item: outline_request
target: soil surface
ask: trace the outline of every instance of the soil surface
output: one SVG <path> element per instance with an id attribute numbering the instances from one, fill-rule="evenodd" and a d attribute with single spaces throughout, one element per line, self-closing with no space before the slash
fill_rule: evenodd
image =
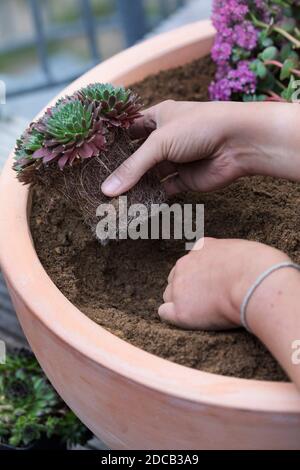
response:
<path id="1" fill-rule="evenodd" d="M 183 241 L 128 241 L 112 242 L 104 247 L 99 244 L 77 214 L 67 202 L 43 189 L 37 188 L 34 192 L 31 220 L 31 229 L 37 252 L 41 261 L 49 275 L 65 296 L 90 318 L 117 336 L 149 352 L 178 363 L 201 370 L 232 376 L 280 381 L 286 379 L 284 372 L 259 341 L 243 330 L 216 333 L 185 331 L 161 323 L 157 315 L 157 308 L 161 303 L 168 273 L 178 258 L 186 254 Z M 296 262 L 300 263 L 300 223 L 299 218 L 300 186 L 286 181 L 259 177 L 250 179 L 245 178 L 225 189 L 212 194 L 188 194 L 178 200 L 205 204 L 205 235 L 221 238 L 241 238 L 260 241 L 276 247 L 288 253 Z M 214 73 L 214 66 L 208 57 L 182 67 L 155 75 L 132 87 L 142 95 L 146 106 L 170 98 L 181 100 L 208 100 L 207 89 Z"/>

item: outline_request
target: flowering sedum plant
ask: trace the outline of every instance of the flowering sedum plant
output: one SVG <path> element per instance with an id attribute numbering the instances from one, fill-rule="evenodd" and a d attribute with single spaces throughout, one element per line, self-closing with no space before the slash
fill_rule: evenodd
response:
<path id="1" fill-rule="evenodd" d="M 113 133 L 113 128 L 122 128 L 127 129 L 139 115 L 141 105 L 139 97 L 132 92 L 121 87 L 114 87 L 109 84 L 96 83 L 88 86 L 58 101 L 54 107 L 48 109 L 42 118 L 32 123 L 17 142 L 14 168 L 18 173 L 19 179 L 26 183 L 31 181 L 25 175 L 32 175 L 32 170 L 42 165 L 57 164 L 62 171 L 66 165 L 71 166 L 75 163 L 98 156 L 101 152 L 106 150 L 109 142 L 109 134 Z"/>
<path id="2" fill-rule="evenodd" d="M 212 20 L 217 32 L 215 43 L 212 52 L 212 57 L 217 65 L 216 77 L 210 87 L 210 95 L 212 100 L 245 100 L 243 101 L 260 100 L 291 101 L 296 90 L 300 86 L 297 82 L 300 78 L 300 0 L 214 0 Z"/>

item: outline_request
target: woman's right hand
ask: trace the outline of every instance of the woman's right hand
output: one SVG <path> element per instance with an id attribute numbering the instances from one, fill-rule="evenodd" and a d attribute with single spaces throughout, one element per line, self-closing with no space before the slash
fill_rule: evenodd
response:
<path id="1" fill-rule="evenodd" d="M 288 178 L 300 181 L 300 135 L 298 131 L 300 120 L 300 109 L 298 105 L 280 103 L 194 102 L 185 102 L 165 101 L 145 111 L 132 127 L 131 132 L 133 138 L 146 138 L 144 144 L 111 175 L 102 185 L 102 191 L 108 196 L 117 196 L 124 193 L 134 186 L 147 171 L 155 166 L 169 195 L 191 190 L 204 192 L 213 191 L 223 187 L 240 177 L 255 174 L 262 174 Z"/>

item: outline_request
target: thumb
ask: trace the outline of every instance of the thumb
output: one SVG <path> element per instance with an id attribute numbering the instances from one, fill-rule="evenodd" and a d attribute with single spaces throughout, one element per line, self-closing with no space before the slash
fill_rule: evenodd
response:
<path id="1" fill-rule="evenodd" d="M 154 131 L 137 151 L 119 166 L 104 182 L 101 187 L 102 192 L 107 196 L 111 197 L 115 197 L 126 192 L 134 186 L 142 177 L 146 172 L 164 159 L 161 133 L 158 131 Z"/>

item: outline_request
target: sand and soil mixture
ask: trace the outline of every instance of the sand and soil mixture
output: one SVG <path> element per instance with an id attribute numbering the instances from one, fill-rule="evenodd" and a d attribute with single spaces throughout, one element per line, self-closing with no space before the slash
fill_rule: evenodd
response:
<path id="1" fill-rule="evenodd" d="M 286 379 L 284 372 L 259 341 L 242 330 L 215 333 L 186 331 L 161 323 L 157 315 L 157 308 L 161 303 L 168 273 L 178 258 L 186 254 L 183 241 L 155 241 L 147 240 L 112 242 L 105 248 L 93 238 L 92 234 L 69 204 L 45 189 L 37 188 L 34 192 L 31 219 L 31 229 L 38 255 L 48 274 L 67 298 L 91 319 L 119 337 L 149 352 L 183 365 L 210 372 L 231 376 L 281 381 Z M 300 263 L 300 222 L 299 217 L 300 185 L 282 180 L 258 177 L 243 179 L 220 191 L 210 194 L 186 194 L 178 200 L 205 204 L 205 235 L 218 238 L 242 238 L 264 242 L 287 252 L 296 262 Z M 152 76 L 132 87 L 141 95 L 146 106 L 168 99 L 204 101 L 208 99 L 207 89 L 214 73 L 214 66 L 208 57 L 185 66 Z"/>

